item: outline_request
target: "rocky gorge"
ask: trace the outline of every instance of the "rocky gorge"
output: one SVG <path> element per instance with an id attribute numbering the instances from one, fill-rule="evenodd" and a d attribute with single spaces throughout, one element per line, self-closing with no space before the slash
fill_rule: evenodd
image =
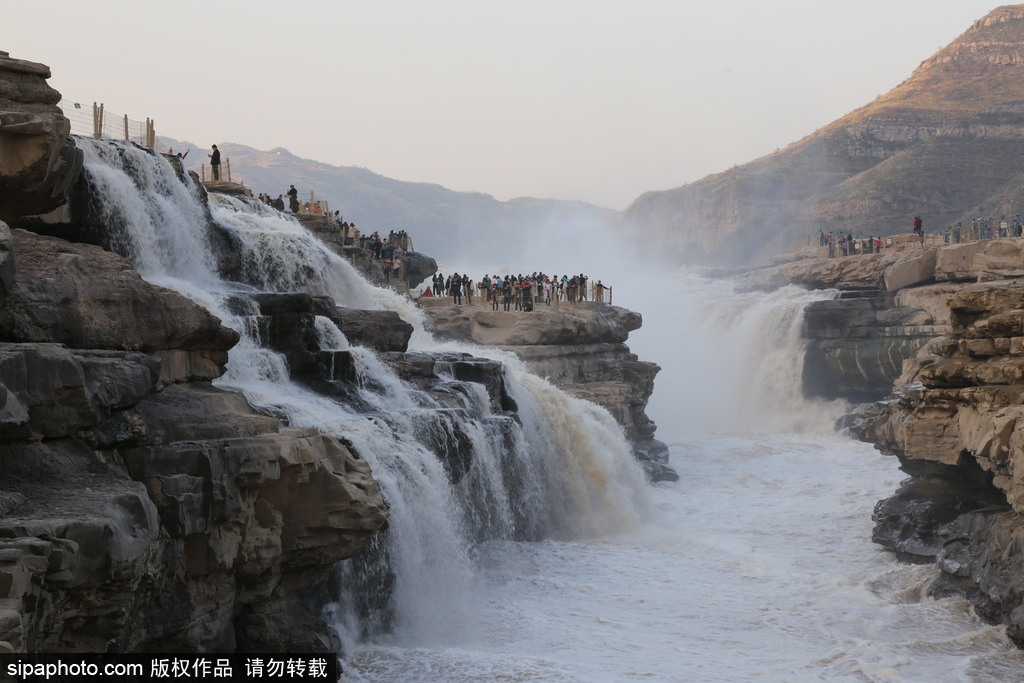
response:
<path id="1" fill-rule="evenodd" d="M 511 348 L 553 382 L 608 409 L 608 414 L 521 377 L 497 360 L 454 351 L 409 351 L 417 333 L 419 316 L 410 302 L 368 285 L 341 256 L 361 265 L 372 279 L 375 263 L 325 234 L 320 243 L 307 230 L 244 199 L 208 195 L 175 161 L 126 143 L 96 143 L 70 138 L 45 66 L 0 56 L 0 261 L 0 652 L 335 652 L 342 646 L 320 609 L 359 587 L 373 594 L 352 599 L 365 622 L 386 630 L 396 618 L 393 598 L 416 572 L 429 573 L 422 556 L 463 557 L 466 548 L 443 545 L 493 537 L 535 540 L 557 533 L 594 532 L 604 513 L 590 507 L 596 499 L 617 504 L 638 484 L 622 429 L 653 480 L 675 477 L 644 410 L 658 366 L 638 360 L 623 343 L 641 319 L 624 309 L 591 307 L 512 320 L 461 319 L 439 309 L 430 311 L 438 334 Z M 560 418 L 608 430 L 603 443 L 577 443 L 530 410 L 534 391 L 542 391 Z M 551 456 L 571 450 L 586 458 L 592 450 L 603 454 L 592 480 L 581 480 Z M 403 565 L 402 535 L 424 546 L 417 563 Z M 339 562 L 354 558 L 361 568 L 338 576 Z M 473 326 L 507 330 L 505 334 L 474 337 Z M 437 497 L 437 507 L 425 512 L 413 504 Z M 428 479 L 395 483 L 419 471 Z M 432 260 L 413 260 L 429 275 Z M 556 500 L 567 489 L 578 502 Z"/>
<path id="2" fill-rule="evenodd" d="M 1006 624 L 1008 637 L 1024 647 L 1024 487 L 1024 407 L 1024 239 L 987 240 L 922 249 L 915 236 L 895 236 L 881 253 L 834 258 L 805 254 L 755 271 L 746 278 L 747 287 L 768 288 L 787 283 L 838 290 L 835 299 L 810 304 L 805 311 L 805 390 L 818 396 L 862 402 L 843 423 L 854 436 L 899 459 L 900 468 L 909 475 L 898 491 L 875 507 L 873 540 L 908 562 L 936 563 L 942 573 L 928 588 L 930 595 L 964 594 L 988 621 Z"/>

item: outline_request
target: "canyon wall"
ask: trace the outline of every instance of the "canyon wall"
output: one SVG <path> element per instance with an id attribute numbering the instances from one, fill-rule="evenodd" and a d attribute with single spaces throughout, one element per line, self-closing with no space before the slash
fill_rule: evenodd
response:
<path id="1" fill-rule="evenodd" d="M 906 561 L 936 563 L 942 574 L 928 587 L 931 595 L 965 594 L 985 619 L 1006 624 L 1009 637 L 1024 647 L 1024 490 L 1024 283 L 1024 239 L 996 239 L 915 250 L 909 236 L 886 253 L 830 259 L 798 259 L 753 273 L 748 281 L 764 285 L 778 278 L 839 289 L 838 298 L 810 305 L 806 313 L 807 361 L 806 384 L 817 395 L 878 402 L 863 404 L 844 422 L 854 435 L 899 458 L 900 468 L 910 476 L 893 496 L 878 503 L 874 512 L 874 540 Z"/>
<path id="2" fill-rule="evenodd" d="M 15 260 L 14 278 L 0 305 L 0 602 L 0 647 L 10 651 L 243 651 L 284 650 L 337 651 L 332 634 L 299 604 L 296 591 L 323 583 L 335 561 L 354 555 L 387 520 L 383 500 L 366 466 L 336 440 L 308 428 L 292 428 L 248 405 L 240 394 L 214 388 L 209 382 L 220 375 L 238 335 L 188 298 L 144 282 L 123 258 L 95 247 L 4 228 L 6 253 Z"/>

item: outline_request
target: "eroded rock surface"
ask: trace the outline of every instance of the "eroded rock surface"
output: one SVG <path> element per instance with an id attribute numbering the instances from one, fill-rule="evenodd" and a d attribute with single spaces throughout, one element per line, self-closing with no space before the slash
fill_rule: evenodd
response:
<path id="1" fill-rule="evenodd" d="M 640 361 L 625 344 L 629 333 L 642 325 L 641 315 L 623 308 L 592 302 L 577 305 L 539 306 L 532 312 L 494 311 L 482 304 L 456 306 L 441 298 L 421 300 L 438 336 L 498 347 L 513 352 L 524 361 L 529 369 L 574 396 L 591 401 L 607 409 L 623 427 L 634 448 L 634 452 L 653 480 L 675 480 L 679 476 L 667 466 L 668 448 L 654 437 L 656 426 L 645 412 L 659 368 L 655 363 Z"/>
<path id="2" fill-rule="evenodd" d="M 57 106 L 61 95 L 45 82 L 50 76 L 50 69 L 42 64 L 11 58 L 8 53 L 0 51 L 0 220 L 11 222 L 30 215 L 46 213 L 66 203 L 68 193 L 82 169 L 82 155 L 70 138 L 70 123 Z"/>
<path id="3" fill-rule="evenodd" d="M 863 412 L 852 428 L 860 438 L 874 443 L 883 453 L 897 455 L 903 469 L 913 476 L 894 497 L 877 505 L 875 540 L 903 556 L 938 563 L 945 573 L 932 589 L 936 595 L 953 590 L 965 592 L 983 616 L 1007 624 L 1009 636 L 1024 646 L 1024 575 L 1019 570 L 1022 555 L 1016 549 L 1024 545 L 1024 282 L 1002 281 L 967 286 L 949 298 L 951 334 L 927 344 L 918 358 L 907 362 L 897 384 L 898 392 L 890 399 Z"/>
<path id="4" fill-rule="evenodd" d="M 0 343 L 0 651 L 340 651 L 330 630 L 301 607 L 296 592 L 322 584 L 336 561 L 354 555 L 386 524 L 386 508 L 368 467 L 337 440 L 307 428 L 285 428 L 277 418 L 251 408 L 240 394 L 212 387 L 237 336 L 206 311 L 180 295 L 144 282 L 122 258 L 99 249 L 16 231 L 11 242 L 18 264 L 11 288 L 0 302 L 3 339 Z"/>

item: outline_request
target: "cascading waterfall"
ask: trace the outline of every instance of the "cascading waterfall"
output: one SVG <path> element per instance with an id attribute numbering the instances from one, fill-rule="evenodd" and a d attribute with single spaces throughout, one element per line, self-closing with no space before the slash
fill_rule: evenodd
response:
<path id="1" fill-rule="evenodd" d="M 390 577 L 352 577 L 352 567 L 341 567 L 353 586 L 392 581 L 393 633 L 398 642 L 420 645 L 467 636 L 473 630 L 474 543 L 486 538 L 576 537 L 626 529 L 638 522 L 647 504 L 644 478 L 622 434 L 606 410 L 572 398 L 531 374 L 509 355 L 487 350 L 488 357 L 503 361 L 505 388 L 518 405 L 518 419 L 493 411 L 482 385 L 455 381 L 440 360 L 436 391 L 428 394 L 407 384 L 369 349 L 352 347 L 330 319 L 315 321 L 321 350 L 348 351 L 358 376 L 359 401 L 343 402 L 290 380 L 286 359 L 261 345 L 256 304 L 246 297 L 255 292 L 304 292 L 332 297 L 341 306 L 393 310 L 416 328 L 409 347 L 425 351 L 481 351 L 435 343 L 426 330 L 420 310 L 406 298 L 368 284 L 347 261 L 328 250 L 296 221 L 253 201 L 212 194 L 209 211 L 220 230 L 228 234 L 240 261 L 241 283 L 221 279 L 201 191 L 188 176 L 180 180 L 168 160 L 129 144 L 79 139 L 96 212 L 111 228 L 111 244 L 133 262 L 146 280 L 177 290 L 209 309 L 242 336 L 218 385 L 242 391 L 253 404 L 273 409 L 295 425 L 312 426 L 343 439 L 369 463 L 390 507 L 390 527 L 381 551 Z M 352 639 L 371 630 L 343 604 L 333 608 L 343 638 Z M 472 467 L 456 476 L 451 452 L 469 451 Z"/>
<path id="2" fill-rule="evenodd" d="M 832 432 L 835 421 L 844 411 L 843 401 L 808 400 L 803 395 L 802 376 L 805 341 L 802 336 L 803 310 L 808 303 L 833 297 L 830 291 L 809 291 L 791 285 L 772 292 L 739 291 L 735 280 L 720 278 L 708 279 L 692 269 L 666 275 L 655 284 L 645 283 L 644 290 L 655 293 L 645 301 L 658 309 L 657 315 L 645 316 L 645 326 L 629 339 L 631 348 L 642 356 L 657 357 L 663 368 L 662 377 L 671 376 L 675 382 L 659 384 L 660 401 L 649 410 L 653 419 L 673 436 L 698 433 L 749 431 L 780 433 L 815 431 Z M 664 344 L 667 339 L 678 339 L 679 353 L 665 355 Z"/>
<path id="3" fill-rule="evenodd" d="M 209 214 L 194 183 L 177 179 L 167 161 L 129 145 L 81 140 L 96 206 L 118 250 L 130 256 L 146 279 L 176 289 L 204 305 L 242 335 L 219 386 L 243 390 L 252 403 L 275 410 L 291 422 L 338 435 L 370 463 L 391 508 L 391 529 L 375 537 L 366 553 L 340 564 L 332 584 L 341 598 L 328 609 L 347 645 L 362 633 L 388 633 L 351 650 L 348 670 L 372 680 L 929 680 L 1019 680 L 1024 661 L 1000 629 L 978 623 L 966 601 L 926 599 L 922 588 L 930 569 L 900 566 L 869 543 L 871 505 L 899 483 L 894 464 L 855 442 L 828 435 L 837 407 L 804 401 L 800 394 L 801 312 L 806 302 L 829 295 L 793 289 L 768 294 L 739 292 L 733 282 L 683 272 L 659 279 L 644 271 L 612 276 L 618 297 L 645 306 L 645 326 L 629 338 L 632 351 L 664 365 L 651 414 L 676 442 L 673 454 L 684 475 L 678 485 L 646 487 L 617 426 L 605 410 L 567 397 L 499 351 L 474 348 L 473 356 L 502 361 L 507 397 L 518 405 L 515 417 L 498 407 L 482 384 L 458 381 L 462 347 L 434 343 L 410 301 L 371 286 L 294 222 L 249 201 L 213 196 Z M 315 320 L 321 356 L 335 355 L 355 376 L 344 401 L 293 381 L 285 357 L 261 345 L 260 292 L 297 290 L 329 296 L 350 306 L 393 309 L 417 328 L 412 347 L 433 353 L 436 370 L 426 387 L 398 375 L 375 353 L 352 345 L 328 317 Z M 231 243 L 237 282 L 226 282 L 217 271 L 222 253 L 210 247 L 211 214 L 220 240 Z M 533 539 L 594 537 L 600 540 L 534 543 Z"/>

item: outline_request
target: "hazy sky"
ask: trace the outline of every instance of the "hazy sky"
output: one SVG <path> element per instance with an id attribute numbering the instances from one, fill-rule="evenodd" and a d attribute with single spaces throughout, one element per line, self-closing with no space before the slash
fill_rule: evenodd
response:
<path id="1" fill-rule="evenodd" d="M 330 164 L 361 166 L 400 180 L 434 182 L 456 190 L 486 192 L 502 200 L 524 195 L 583 200 L 620 210 L 644 191 L 676 187 L 781 148 L 869 101 L 901 82 L 924 60 L 998 5 L 990 0 L 864 0 L 840 3 L 817 0 L 628 0 L 360 0 L 201 0 L 154 3 L 131 0 L 35 0 L 4 3 L 1 50 L 52 67 L 51 84 L 71 100 L 104 102 L 107 110 L 136 120 L 155 119 L 158 134 L 199 143 L 238 142 L 262 149 L 277 147 Z"/>

